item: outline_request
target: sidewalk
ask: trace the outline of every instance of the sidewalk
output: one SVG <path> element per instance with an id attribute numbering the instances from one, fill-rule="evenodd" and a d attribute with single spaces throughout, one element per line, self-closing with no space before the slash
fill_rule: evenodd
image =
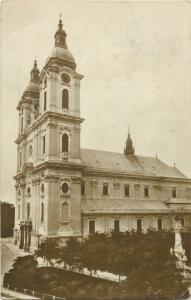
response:
<path id="1" fill-rule="evenodd" d="M 24 299 L 28 300 L 28 299 L 32 300 L 35 299 L 39 299 L 41 298 L 37 298 L 33 296 L 31 296 L 17 292 L 7 289 L 3 287 L 1 287 L 1 294 L 4 294 L 5 296 L 5 299 L 9 297 L 6 297 L 7 296 L 13 297 L 13 299 Z"/>

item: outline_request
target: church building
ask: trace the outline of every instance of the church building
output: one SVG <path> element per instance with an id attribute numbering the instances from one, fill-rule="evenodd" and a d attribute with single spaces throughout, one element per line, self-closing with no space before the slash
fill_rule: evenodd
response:
<path id="1" fill-rule="evenodd" d="M 51 53 L 40 73 L 35 59 L 29 83 L 25 90 L 17 107 L 19 118 L 19 132 L 16 140 L 18 157 L 17 164 L 17 172 L 14 178 L 16 183 L 16 203 L 15 226 L 14 231 L 16 244 L 27 251 L 34 249 L 38 246 L 42 238 L 65 237 L 74 237 L 83 238 L 95 232 L 124 231 L 136 230 L 146 232 L 150 227 L 158 230 L 171 229 L 178 216 L 185 228 L 191 226 L 191 179 L 189 179 L 175 167 L 169 166 L 156 157 L 148 157 L 136 155 L 129 131 L 124 150 L 119 153 L 86 149 L 82 149 L 80 143 L 81 123 L 85 120 L 81 117 L 80 108 L 80 83 L 84 76 L 76 72 L 76 63 L 74 57 L 68 49 L 66 41 L 66 33 L 60 20 L 54 37 L 55 43 Z"/>

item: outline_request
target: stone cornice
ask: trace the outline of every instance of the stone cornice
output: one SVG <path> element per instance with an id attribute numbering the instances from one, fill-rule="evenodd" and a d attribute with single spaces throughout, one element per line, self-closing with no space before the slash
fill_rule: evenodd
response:
<path id="1" fill-rule="evenodd" d="M 85 166 L 81 163 L 77 163 L 71 162 L 70 161 L 64 162 L 46 161 L 35 167 L 34 168 L 32 172 L 34 174 L 40 171 L 44 170 L 48 168 L 51 170 L 52 169 L 60 169 L 79 170 L 81 171 L 84 167 Z M 48 179 L 48 176 L 47 177 Z"/>
<path id="2" fill-rule="evenodd" d="M 25 138 L 34 130 L 36 129 L 46 121 L 47 121 L 49 118 L 52 124 L 53 120 L 50 119 L 62 120 L 70 120 L 77 123 L 81 123 L 85 120 L 83 118 L 71 116 L 72 115 L 66 115 L 59 113 L 51 112 L 49 111 L 47 112 L 33 123 L 28 127 L 26 129 L 15 141 L 16 144 L 18 144 Z"/>
<path id="3" fill-rule="evenodd" d="M 165 177 L 157 176 L 147 175 L 136 173 L 130 173 L 117 171 L 105 170 L 100 170 L 98 169 L 85 167 L 83 171 L 83 175 L 87 176 L 110 177 L 130 179 L 141 180 L 139 179 L 143 180 L 160 181 L 161 183 L 168 182 L 179 183 L 183 183 L 191 185 L 191 179 L 187 178 L 181 178 Z"/>

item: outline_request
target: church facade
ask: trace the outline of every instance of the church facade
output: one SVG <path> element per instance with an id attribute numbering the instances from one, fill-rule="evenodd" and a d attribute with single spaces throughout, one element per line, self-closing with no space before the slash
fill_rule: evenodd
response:
<path id="1" fill-rule="evenodd" d="M 125 145 L 124 153 L 117 153 L 80 148 L 80 136 L 81 124 L 84 120 L 80 114 L 80 83 L 83 77 L 81 74 L 77 73 L 75 59 L 67 47 L 66 40 L 66 34 L 60 19 L 55 36 L 55 45 L 43 68 L 40 72 L 35 61 L 31 74 L 30 81 L 17 107 L 19 115 L 19 133 L 16 141 L 18 154 L 17 169 L 15 180 L 16 191 L 15 242 L 20 247 L 28 251 L 38 246 L 42 237 L 74 237 L 83 238 L 97 231 L 99 232 L 136 230 L 146 232 L 150 227 L 158 230 L 171 229 L 177 217 L 185 228 L 191 226 L 191 181 L 175 167 L 168 166 L 158 158 L 139 156 L 135 154 L 130 132 Z"/>

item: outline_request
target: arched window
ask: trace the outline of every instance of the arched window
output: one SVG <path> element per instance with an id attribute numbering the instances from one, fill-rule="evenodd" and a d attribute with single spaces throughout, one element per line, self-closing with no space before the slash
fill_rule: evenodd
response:
<path id="1" fill-rule="evenodd" d="M 21 192 L 19 188 L 18 194 L 19 198 L 21 196 Z"/>
<path id="2" fill-rule="evenodd" d="M 68 152 L 69 137 L 68 136 L 65 132 L 62 136 L 62 152 Z"/>
<path id="3" fill-rule="evenodd" d="M 119 232 L 120 230 L 120 225 L 119 220 L 114 220 L 114 230 L 115 232 Z"/>
<path id="4" fill-rule="evenodd" d="M 18 220 L 20 220 L 20 203 L 18 206 Z"/>
<path id="5" fill-rule="evenodd" d="M 30 187 L 28 187 L 27 190 L 27 194 L 30 195 L 31 191 Z"/>
<path id="6" fill-rule="evenodd" d="M 42 146 L 43 150 L 42 148 L 44 154 L 46 149 L 45 140 L 45 136 L 43 136 L 43 148 Z"/>
<path id="7" fill-rule="evenodd" d="M 46 111 L 47 105 L 47 94 L 45 90 L 44 95 L 44 111 Z"/>
<path id="8" fill-rule="evenodd" d="M 64 202 L 61 206 L 61 222 L 68 222 L 69 220 L 69 207 L 68 203 Z"/>
<path id="9" fill-rule="evenodd" d="M 137 232 L 140 232 L 138 233 L 142 232 L 142 219 L 137 219 Z"/>
<path id="10" fill-rule="evenodd" d="M 29 219 L 30 215 L 30 205 L 31 204 L 27 203 L 27 221 Z"/>
<path id="11" fill-rule="evenodd" d="M 62 108 L 64 109 L 68 109 L 69 107 L 69 94 L 67 89 L 64 89 L 62 92 Z"/>
<path id="12" fill-rule="evenodd" d="M 69 187 L 67 183 L 63 183 L 62 186 L 62 192 L 64 193 L 68 193 L 69 189 Z"/>
<path id="13" fill-rule="evenodd" d="M 42 201 L 41 206 L 41 222 L 45 221 L 44 220 L 44 203 Z"/>

